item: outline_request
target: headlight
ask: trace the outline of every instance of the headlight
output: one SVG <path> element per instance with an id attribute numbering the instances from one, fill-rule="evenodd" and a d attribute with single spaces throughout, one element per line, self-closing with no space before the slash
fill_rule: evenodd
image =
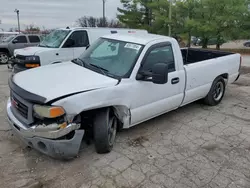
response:
<path id="1" fill-rule="evenodd" d="M 41 117 L 50 118 L 54 118 L 59 117 L 65 114 L 65 110 L 61 107 L 57 106 L 48 106 L 34 105 L 33 110 L 34 108 L 35 113 Z"/>
<path id="2" fill-rule="evenodd" d="M 26 61 L 34 61 L 39 62 L 40 61 L 39 56 L 28 56 L 24 59 L 26 59 Z"/>
<path id="3" fill-rule="evenodd" d="M 41 66 L 40 65 L 40 60 L 39 56 L 28 56 L 24 59 L 26 60 L 25 67 L 29 68 L 33 68 Z"/>

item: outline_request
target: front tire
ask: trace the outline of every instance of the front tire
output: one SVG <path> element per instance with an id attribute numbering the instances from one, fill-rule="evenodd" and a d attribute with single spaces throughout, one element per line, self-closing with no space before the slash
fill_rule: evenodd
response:
<path id="1" fill-rule="evenodd" d="M 100 154 L 107 153 L 109 153 L 112 149 L 114 144 L 117 131 L 118 121 L 118 120 L 111 109 L 109 108 L 104 109 L 100 110 L 94 120 L 94 137 L 96 152 Z"/>
<path id="2" fill-rule="evenodd" d="M 222 100 L 224 96 L 225 92 L 226 84 L 224 78 L 220 76 L 221 77 L 217 77 L 214 81 L 210 90 L 207 96 L 205 97 L 204 102 L 206 104 L 211 106 L 215 106 L 219 104 Z"/>
<path id="3" fill-rule="evenodd" d="M 8 53 L 4 52 L 0 52 L 0 64 L 7 64 L 9 60 L 9 56 Z"/>

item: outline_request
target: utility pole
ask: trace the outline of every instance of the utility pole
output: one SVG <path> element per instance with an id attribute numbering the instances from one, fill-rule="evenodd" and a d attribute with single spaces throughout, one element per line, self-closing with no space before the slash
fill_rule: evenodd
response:
<path id="1" fill-rule="evenodd" d="M 103 26 L 105 27 L 106 26 L 106 22 L 105 11 L 105 6 L 106 0 L 102 0 L 103 2 Z"/>
<path id="2" fill-rule="evenodd" d="M 18 29 L 19 34 L 20 32 L 20 26 L 19 15 L 19 11 L 20 10 L 16 9 L 13 11 L 17 13 Z"/>
<path id="3" fill-rule="evenodd" d="M 171 38 L 171 28 L 172 14 L 172 0 L 169 0 L 169 26 L 168 24 L 169 30 L 169 35 Z"/>

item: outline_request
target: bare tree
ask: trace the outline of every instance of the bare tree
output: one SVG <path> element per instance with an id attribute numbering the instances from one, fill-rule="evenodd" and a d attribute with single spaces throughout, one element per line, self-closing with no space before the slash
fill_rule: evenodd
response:
<path id="1" fill-rule="evenodd" d="M 18 28 L 9 28 L 8 32 L 14 32 L 18 31 Z"/>
<path id="2" fill-rule="evenodd" d="M 39 27 L 34 25 L 35 24 L 29 24 L 31 25 L 27 25 L 25 29 L 25 32 L 30 33 L 39 33 L 40 32 L 40 28 Z"/>
<path id="3" fill-rule="evenodd" d="M 102 17 L 98 18 L 92 17 L 93 16 L 89 17 L 85 16 L 83 17 L 82 17 L 76 20 L 77 25 L 81 27 L 105 27 L 118 28 L 120 27 L 121 28 L 125 26 L 122 24 L 117 20 L 111 19 L 112 20 L 105 19 L 104 21 Z"/>
<path id="4" fill-rule="evenodd" d="M 77 25 L 81 27 L 88 27 L 89 26 L 88 23 L 88 17 L 84 16 L 85 17 L 82 17 L 76 20 Z"/>

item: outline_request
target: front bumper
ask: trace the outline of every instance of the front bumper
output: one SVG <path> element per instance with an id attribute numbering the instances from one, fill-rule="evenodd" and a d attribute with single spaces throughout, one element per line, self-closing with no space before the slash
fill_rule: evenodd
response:
<path id="1" fill-rule="evenodd" d="M 15 64 L 14 62 L 13 70 L 13 74 L 14 74 L 24 71 L 29 69 L 23 66 L 18 65 L 20 64 Z"/>
<path id="2" fill-rule="evenodd" d="M 34 127 L 29 127 L 20 122 L 14 115 L 11 110 L 11 104 L 9 99 L 7 106 L 7 110 L 8 120 L 11 128 L 22 141 L 27 145 L 45 154 L 54 158 L 65 159 L 73 158 L 78 154 L 81 144 L 82 139 L 84 135 L 84 130 L 79 130 L 79 125 L 75 124 L 69 124 L 66 128 L 56 131 L 38 132 L 34 130 Z M 73 131 L 75 133 L 71 139 L 64 139 L 60 137 L 65 136 Z"/>
<path id="3" fill-rule="evenodd" d="M 35 62 L 19 59 L 18 59 L 15 57 L 14 56 L 11 60 L 11 63 L 13 67 L 13 74 L 14 74 L 30 69 L 30 68 L 25 67 L 25 64 L 40 64 L 40 62 Z"/>

